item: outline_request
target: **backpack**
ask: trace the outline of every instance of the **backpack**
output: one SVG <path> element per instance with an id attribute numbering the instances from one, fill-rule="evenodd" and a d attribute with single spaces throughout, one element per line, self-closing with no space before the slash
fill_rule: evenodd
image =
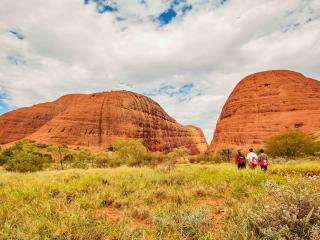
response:
<path id="1" fill-rule="evenodd" d="M 238 164 L 243 165 L 246 163 L 246 159 L 245 156 L 241 155 L 239 155 L 238 158 Z"/>
<path id="2" fill-rule="evenodd" d="M 261 166 L 266 167 L 268 166 L 268 158 L 265 156 L 264 155 L 261 159 Z"/>
<path id="3" fill-rule="evenodd" d="M 258 159 L 255 157 L 253 157 L 252 160 L 252 166 L 254 167 L 258 165 Z"/>

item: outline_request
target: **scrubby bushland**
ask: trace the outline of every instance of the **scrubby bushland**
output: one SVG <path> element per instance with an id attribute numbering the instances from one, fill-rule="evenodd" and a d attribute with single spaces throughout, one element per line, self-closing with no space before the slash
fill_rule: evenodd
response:
<path id="1" fill-rule="evenodd" d="M 230 164 L 198 165 L 179 165 L 170 172 L 144 167 L 138 168 L 122 167 L 115 169 L 71 169 L 63 171 L 38 172 L 30 174 L 13 173 L 0 175 L 0 239 L 116 239 L 171 239 L 175 240 L 252 239 L 319 239 L 318 224 L 318 213 L 320 185 L 319 176 L 315 176 L 320 170 L 319 161 L 296 164 L 293 170 L 291 165 L 272 165 L 266 174 L 248 169 L 240 171 Z M 287 221 L 287 210 L 290 216 Z M 311 176 L 310 169 L 314 170 Z M 282 174 L 287 171 L 291 174 Z M 277 168 L 277 172 L 271 171 Z"/>
<path id="2" fill-rule="evenodd" d="M 178 147 L 180 148 L 176 148 L 172 150 L 172 151 L 167 154 L 168 158 L 173 159 L 175 161 L 183 161 L 185 157 L 187 157 L 190 153 L 189 149 L 188 149 L 185 147 Z"/>
<path id="3" fill-rule="evenodd" d="M 208 153 L 202 154 L 195 156 L 191 156 L 188 160 L 192 163 L 220 163 L 227 162 L 225 163 L 231 162 L 234 157 L 235 153 L 235 150 L 230 148 L 221 148 L 216 151 L 217 152 L 212 153 Z"/>
<path id="4" fill-rule="evenodd" d="M 275 157 L 280 157 L 289 158 L 293 159 L 298 157 L 310 155 L 314 155 L 320 150 L 320 146 L 319 142 L 316 142 L 312 137 L 305 134 L 301 132 L 295 131 L 291 131 L 279 134 L 269 139 L 269 140 L 266 144 L 267 153 Z"/>
<path id="5" fill-rule="evenodd" d="M 168 161 L 168 159 L 169 159 L 167 155 L 160 153 L 156 153 L 148 152 L 144 159 L 144 165 L 153 167 Z"/>
<path id="6" fill-rule="evenodd" d="M 87 149 L 81 149 L 81 150 L 75 153 L 73 158 L 71 162 L 71 167 L 76 168 L 81 168 L 83 169 L 91 167 L 94 165 L 94 160 L 95 156 Z"/>
<path id="7" fill-rule="evenodd" d="M 9 171 L 20 172 L 33 172 L 41 170 L 48 164 L 52 162 L 52 158 L 51 155 L 42 153 L 38 151 L 36 145 L 32 142 L 28 140 L 21 140 L 1 153 L 0 161 L 4 165 L 5 169 Z"/>
<path id="8" fill-rule="evenodd" d="M 222 161 L 220 161 L 221 159 L 216 157 L 214 153 L 204 153 L 206 154 L 201 154 L 194 156 L 190 156 L 189 158 L 189 162 L 192 163 L 217 163 Z"/>
<path id="9" fill-rule="evenodd" d="M 266 193 L 262 196 L 256 197 L 252 204 L 244 204 L 244 206 L 238 206 L 238 210 L 231 211 L 228 233 L 230 239 L 292 239 L 301 240 L 306 239 L 315 240 L 320 239 L 320 201 L 319 186 L 316 185 L 319 180 L 317 176 L 296 183 L 291 183 L 290 187 L 284 186 L 280 186 L 270 182 L 265 185 Z M 313 185 L 318 189 L 309 187 Z"/>
<path id="10" fill-rule="evenodd" d="M 147 154 L 147 149 L 140 141 L 136 140 L 118 140 L 112 144 L 112 149 L 118 156 L 120 158 L 130 166 L 138 166 L 142 165 L 143 161 L 143 160 Z"/>

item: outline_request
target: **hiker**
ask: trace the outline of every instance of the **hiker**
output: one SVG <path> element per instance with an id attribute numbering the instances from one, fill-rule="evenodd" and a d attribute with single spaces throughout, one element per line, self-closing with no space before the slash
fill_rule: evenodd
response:
<path id="1" fill-rule="evenodd" d="M 250 147 L 249 152 L 246 157 L 246 158 L 249 163 L 251 169 L 255 169 L 258 165 L 258 156 L 254 152 L 252 148 L 251 149 Z"/>
<path id="2" fill-rule="evenodd" d="M 238 168 L 238 169 L 242 169 L 246 168 L 246 160 L 245 156 L 241 153 L 241 149 L 240 148 L 237 152 L 236 156 L 235 157 L 235 164 L 237 164 Z"/>
<path id="3" fill-rule="evenodd" d="M 263 149 L 262 148 L 259 152 L 258 160 L 259 160 L 261 168 L 262 171 L 266 172 L 267 170 L 267 168 L 269 164 L 269 160 L 267 155 L 265 154 Z"/>

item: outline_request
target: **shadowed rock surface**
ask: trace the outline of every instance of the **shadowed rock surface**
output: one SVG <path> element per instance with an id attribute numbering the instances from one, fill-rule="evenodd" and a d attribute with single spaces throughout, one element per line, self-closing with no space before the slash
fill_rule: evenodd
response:
<path id="1" fill-rule="evenodd" d="M 178 123 L 163 110 L 160 105 L 149 98 L 142 95 L 126 91 L 115 91 L 87 95 L 85 94 L 67 95 L 53 102 L 36 105 L 32 107 L 19 109 L 0 116 L 0 131 L 1 145 L 24 138 L 27 138 L 41 143 L 58 144 L 65 144 L 71 146 L 82 146 L 97 150 L 103 149 L 111 146 L 114 141 L 118 139 L 140 139 L 151 151 L 168 152 L 174 148 L 184 146 L 191 150 L 192 154 L 203 152 L 207 150 L 207 144 L 201 129 L 190 126 L 184 126 Z"/>
<path id="2" fill-rule="evenodd" d="M 249 76 L 240 81 L 233 91 L 225 104 L 218 120 L 213 139 L 209 147 L 209 152 L 223 146 L 238 147 L 251 146 L 256 147 L 261 146 L 272 136 L 278 133 L 289 130 L 300 130 L 306 133 L 314 133 L 320 131 L 320 82 L 314 79 L 308 78 L 301 74 L 296 72 L 283 70 L 276 70 L 257 73 Z"/>

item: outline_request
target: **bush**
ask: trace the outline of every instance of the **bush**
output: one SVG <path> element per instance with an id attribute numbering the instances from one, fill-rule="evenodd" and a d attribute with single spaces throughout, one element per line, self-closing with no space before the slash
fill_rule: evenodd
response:
<path id="1" fill-rule="evenodd" d="M 271 155 L 275 157 L 294 158 L 303 156 L 308 155 L 314 155 L 318 151 L 319 145 L 314 139 L 307 135 L 303 133 L 296 131 L 290 131 L 288 132 L 279 134 L 269 139 L 266 145 L 267 152 Z"/>
<path id="2" fill-rule="evenodd" d="M 190 157 L 189 159 L 190 163 L 215 163 L 230 162 L 234 157 L 235 152 L 233 149 L 227 148 L 222 148 L 213 153 L 208 153 L 202 154 L 195 156 Z"/>
<path id="3" fill-rule="evenodd" d="M 97 154 L 94 158 L 94 163 L 95 167 L 102 168 L 108 167 L 109 166 L 111 161 L 110 162 L 110 157 L 108 153 L 103 153 L 105 152 Z"/>
<path id="4" fill-rule="evenodd" d="M 50 162 L 51 160 L 48 156 L 26 151 L 21 151 L 13 155 L 13 157 L 8 159 L 5 165 L 5 169 L 9 171 L 20 172 L 33 172 L 43 170 L 45 164 Z"/>
<path id="5" fill-rule="evenodd" d="M 231 148 L 219 148 L 221 149 L 217 150 L 216 154 L 221 160 L 221 162 L 231 162 L 235 155 L 235 150 Z"/>
<path id="6" fill-rule="evenodd" d="M 99 168 L 114 167 L 118 167 L 125 163 L 124 162 L 116 153 L 112 152 L 101 152 L 94 156 L 94 166 Z"/>
<path id="7" fill-rule="evenodd" d="M 220 159 L 216 158 L 214 154 L 210 153 L 206 153 L 204 154 L 200 154 L 195 156 L 191 156 L 189 159 L 190 163 L 202 163 L 200 162 L 207 163 L 214 163 L 218 160 L 219 163 L 220 161 Z"/>
<path id="8" fill-rule="evenodd" d="M 89 167 L 90 165 L 93 166 L 94 161 L 94 157 L 88 149 L 81 149 L 73 158 L 71 162 L 71 166 L 75 168 L 80 168 L 85 169 Z"/>
<path id="9" fill-rule="evenodd" d="M 201 235 L 202 237 L 210 227 L 210 223 L 212 219 L 209 215 L 206 209 L 197 208 L 192 211 L 183 213 L 179 220 L 179 225 L 180 233 L 181 231 L 183 237 L 187 239 L 199 239 Z"/>
<path id="10" fill-rule="evenodd" d="M 130 166 L 138 166 L 142 165 L 144 159 L 147 154 L 147 149 L 140 141 L 136 140 L 118 140 L 112 144 L 112 148 L 113 150 L 118 156 L 120 158 L 124 161 Z"/>
<path id="11" fill-rule="evenodd" d="M 9 171 L 22 172 L 32 172 L 41 170 L 48 164 L 52 161 L 51 155 L 38 152 L 38 148 L 34 142 L 27 140 L 22 140 L 17 142 L 12 146 L 4 150 L 0 156 L 0 164 L 4 164 L 5 169 Z"/>
<path id="12" fill-rule="evenodd" d="M 167 160 L 168 160 L 168 158 L 167 156 L 160 153 L 150 153 L 150 152 L 145 156 L 143 165 L 151 166 L 155 166 L 164 162 Z"/>
<path id="13" fill-rule="evenodd" d="M 175 160 L 176 161 L 184 159 L 184 158 L 190 154 L 190 151 L 185 147 L 174 148 L 170 153 L 169 152 L 167 156 L 171 159 Z"/>
<path id="14" fill-rule="evenodd" d="M 4 163 L 5 165 L 8 160 L 8 157 L 3 154 L 0 154 L 0 166 L 4 165 Z"/>
<path id="15" fill-rule="evenodd" d="M 256 200 L 256 204 L 253 206 L 245 208 L 241 212 L 236 211 L 233 216 L 231 214 L 230 219 L 232 223 L 227 231 L 230 239 L 301 239 L 319 239 L 320 229 L 320 196 L 318 192 L 313 192 L 306 188 L 306 186 L 299 186 L 298 182 L 294 188 L 280 187 L 274 184 L 268 183 L 266 187 L 268 190 L 266 194 L 261 198 Z M 307 185 L 313 185 L 317 179 L 311 180 L 310 181 Z"/>

